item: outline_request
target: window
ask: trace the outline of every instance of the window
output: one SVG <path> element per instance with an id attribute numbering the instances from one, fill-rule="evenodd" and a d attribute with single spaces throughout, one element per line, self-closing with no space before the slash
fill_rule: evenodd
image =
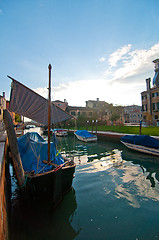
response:
<path id="1" fill-rule="evenodd" d="M 158 119 L 158 115 L 155 115 L 154 118 L 157 119 Z"/>
<path id="2" fill-rule="evenodd" d="M 154 103 L 152 104 L 153 110 L 156 110 L 156 104 Z"/>
<path id="3" fill-rule="evenodd" d="M 142 98 L 142 100 L 147 99 L 147 95 L 143 95 Z"/>
<path id="4" fill-rule="evenodd" d="M 152 92 L 152 97 L 158 97 L 159 96 L 159 92 L 154 92 L 153 94 Z"/>
<path id="5" fill-rule="evenodd" d="M 0 116 L 1 114 L 1 108 L 0 110 Z"/>
<path id="6" fill-rule="evenodd" d="M 93 107 L 95 108 L 96 107 L 96 103 L 93 103 Z"/>
<path id="7" fill-rule="evenodd" d="M 142 111 L 147 111 L 147 104 L 143 105 L 142 106 Z"/>
<path id="8" fill-rule="evenodd" d="M 143 116 L 143 120 L 146 120 L 146 116 Z"/>
<path id="9" fill-rule="evenodd" d="M 71 115 L 74 116 L 75 116 L 75 111 L 71 111 Z"/>

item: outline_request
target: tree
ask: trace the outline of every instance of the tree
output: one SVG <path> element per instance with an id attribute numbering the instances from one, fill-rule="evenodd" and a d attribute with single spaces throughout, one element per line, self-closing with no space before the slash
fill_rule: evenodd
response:
<path id="1" fill-rule="evenodd" d="M 116 122 L 120 117 L 120 115 L 116 113 L 112 113 L 110 121 L 111 119 L 112 122 Z"/>

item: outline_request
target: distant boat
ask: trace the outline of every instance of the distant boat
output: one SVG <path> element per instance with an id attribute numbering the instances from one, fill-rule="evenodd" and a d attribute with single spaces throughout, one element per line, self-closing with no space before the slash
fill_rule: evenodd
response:
<path id="1" fill-rule="evenodd" d="M 17 140 L 12 120 L 8 111 L 4 110 L 3 114 L 9 142 L 10 150 L 12 154 L 13 163 L 18 185 L 22 191 L 27 193 L 27 197 L 31 194 L 32 197 L 42 197 L 46 198 L 48 196 L 52 198 L 55 206 L 61 201 L 64 194 L 71 189 L 73 179 L 76 165 L 73 160 L 62 157 L 60 153 L 58 152 L 55 139 L 52 144 L 50 141 L 50 125 L 73 118 L 72 116 L 51 102 L 51 65 L 49 65 L 49 94 L 48 100 L 39 95 L 14 79 L 10 77 L 12 80 L 11 96 L 9 110 L 18 114 L 26 117 L 44 125 L 48 125 L 48 143 L 39 135 L 35 133 L 28 133 Z"/>
<path id="2" fill-rule="evenodd" d="M 127 147 L 133 150 L 145 153 L 154 155 L 159 156 L 159 140 L 156 139 L 150 136 L 146 135 L 126 135 L 122 137 L 121 138 L 121 142 Z"/>
<path id="3" fill-rule="evenodd" d="M 52 132 L 56 134 L 54 135 L 61 137 L 69 135 L 68 134 L 68 130 L 64 129 L 53 129 Z"/>
<path id="4" fill-rule="evenodd" d="M 68 130 L 66 129 L 50 129 L 50 133 L 53 135 L 54 133 L 56 136 L 63 137 L 68 135 Z M 44 134 L 48 134 L 48 129 L 44 129 L 43 132 Z"/>
<path id="5" fill-rule="evenodd" d="M 82 141 L 87 142 L 96 142 L 97 140 L 97 136 L 92 134 L 86 130 L 79 130 L 74 133 L 77 138 Z"/>

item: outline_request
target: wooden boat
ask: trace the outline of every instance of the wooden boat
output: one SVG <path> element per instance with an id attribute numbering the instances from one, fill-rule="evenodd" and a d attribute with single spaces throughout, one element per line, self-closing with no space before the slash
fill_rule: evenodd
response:
<path id="1" fill-rule="evenodd" d="M 148 154 L 150 154 L 154 155 L 159 156 L 159 140 L 158 140 L 153 137 L 146 135 L 126 135 L 122 137 L 121 138 L 121 142 L 127 147 L 133 150 L 141 152 Z"/>
<path id="2" fill-rule="evenodd" d="M 82 141 L 87 142 L 96 142 L 97 140 L 97 136 L 92 134 L 86 130 L 79 130 L 74 133 L 77 138 Z"/>
<path id="3" fill-rule="evenodd" d="M 51 65 L 49 65 L 49 96 L 47 100 L 9 76 L 12 80 L 11 96 L 9 110 L 18 114 L 24 116 L 42 124 L 48 124 L 48 143 L 39 135 L 35 134 L 29 135 L 29 133 L 23 136 L 17 140 L 11 117 L 8 111 L 4 109 L 4 120 L 9 142 L 9 145 L 13 160 L 13 163 L 19 187 L 27 194 L 24 195 L 35 197 L 52 197 L 55 206 L 61 201 L 64 194 L 71 189 L 73 179 L 76 165 L 72 160 L 63 158 L 56 148 L 56 142 L 50 143 L 50 125 L 59 122 L 72 118 L 73 117 L 54 104 L 51 101 Z"/>

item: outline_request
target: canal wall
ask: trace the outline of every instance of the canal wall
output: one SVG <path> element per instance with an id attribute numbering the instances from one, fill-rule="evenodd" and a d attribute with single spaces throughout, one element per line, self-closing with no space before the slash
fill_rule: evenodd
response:
<path id="1" fill-rule="evenodd" d="M 97 135 L 99 141 L 99 139 L 100 139 L 108 141 L 107 140 L 111 141 L 109 140 L 114 141 L 112 140 L 116 141 L 120 141 L 120 139 L 123 135 L 124 136 L 126 135 L 123 133 L 110 132 L 98 131 L 97 132 L 95 131 L 92 132 L 90 131 L 92 133 L 96 135 Z M 77 131 L 77 130 L 73 130 L 69 129 L 69 134 L 74 134 L 75 131 Z"/>
<path id="2" fill-rule="evenodd" d="M 8 222 L 8 186 L 6 176 L 6 162 L 5 164 L 6 156 L 6 149 L 7 145 L 6 144 L 6 140 L 5 136 L 2 136 L 0 139 L 0 239 L 3 240 L 7 240 L 9 239 Z"/>

